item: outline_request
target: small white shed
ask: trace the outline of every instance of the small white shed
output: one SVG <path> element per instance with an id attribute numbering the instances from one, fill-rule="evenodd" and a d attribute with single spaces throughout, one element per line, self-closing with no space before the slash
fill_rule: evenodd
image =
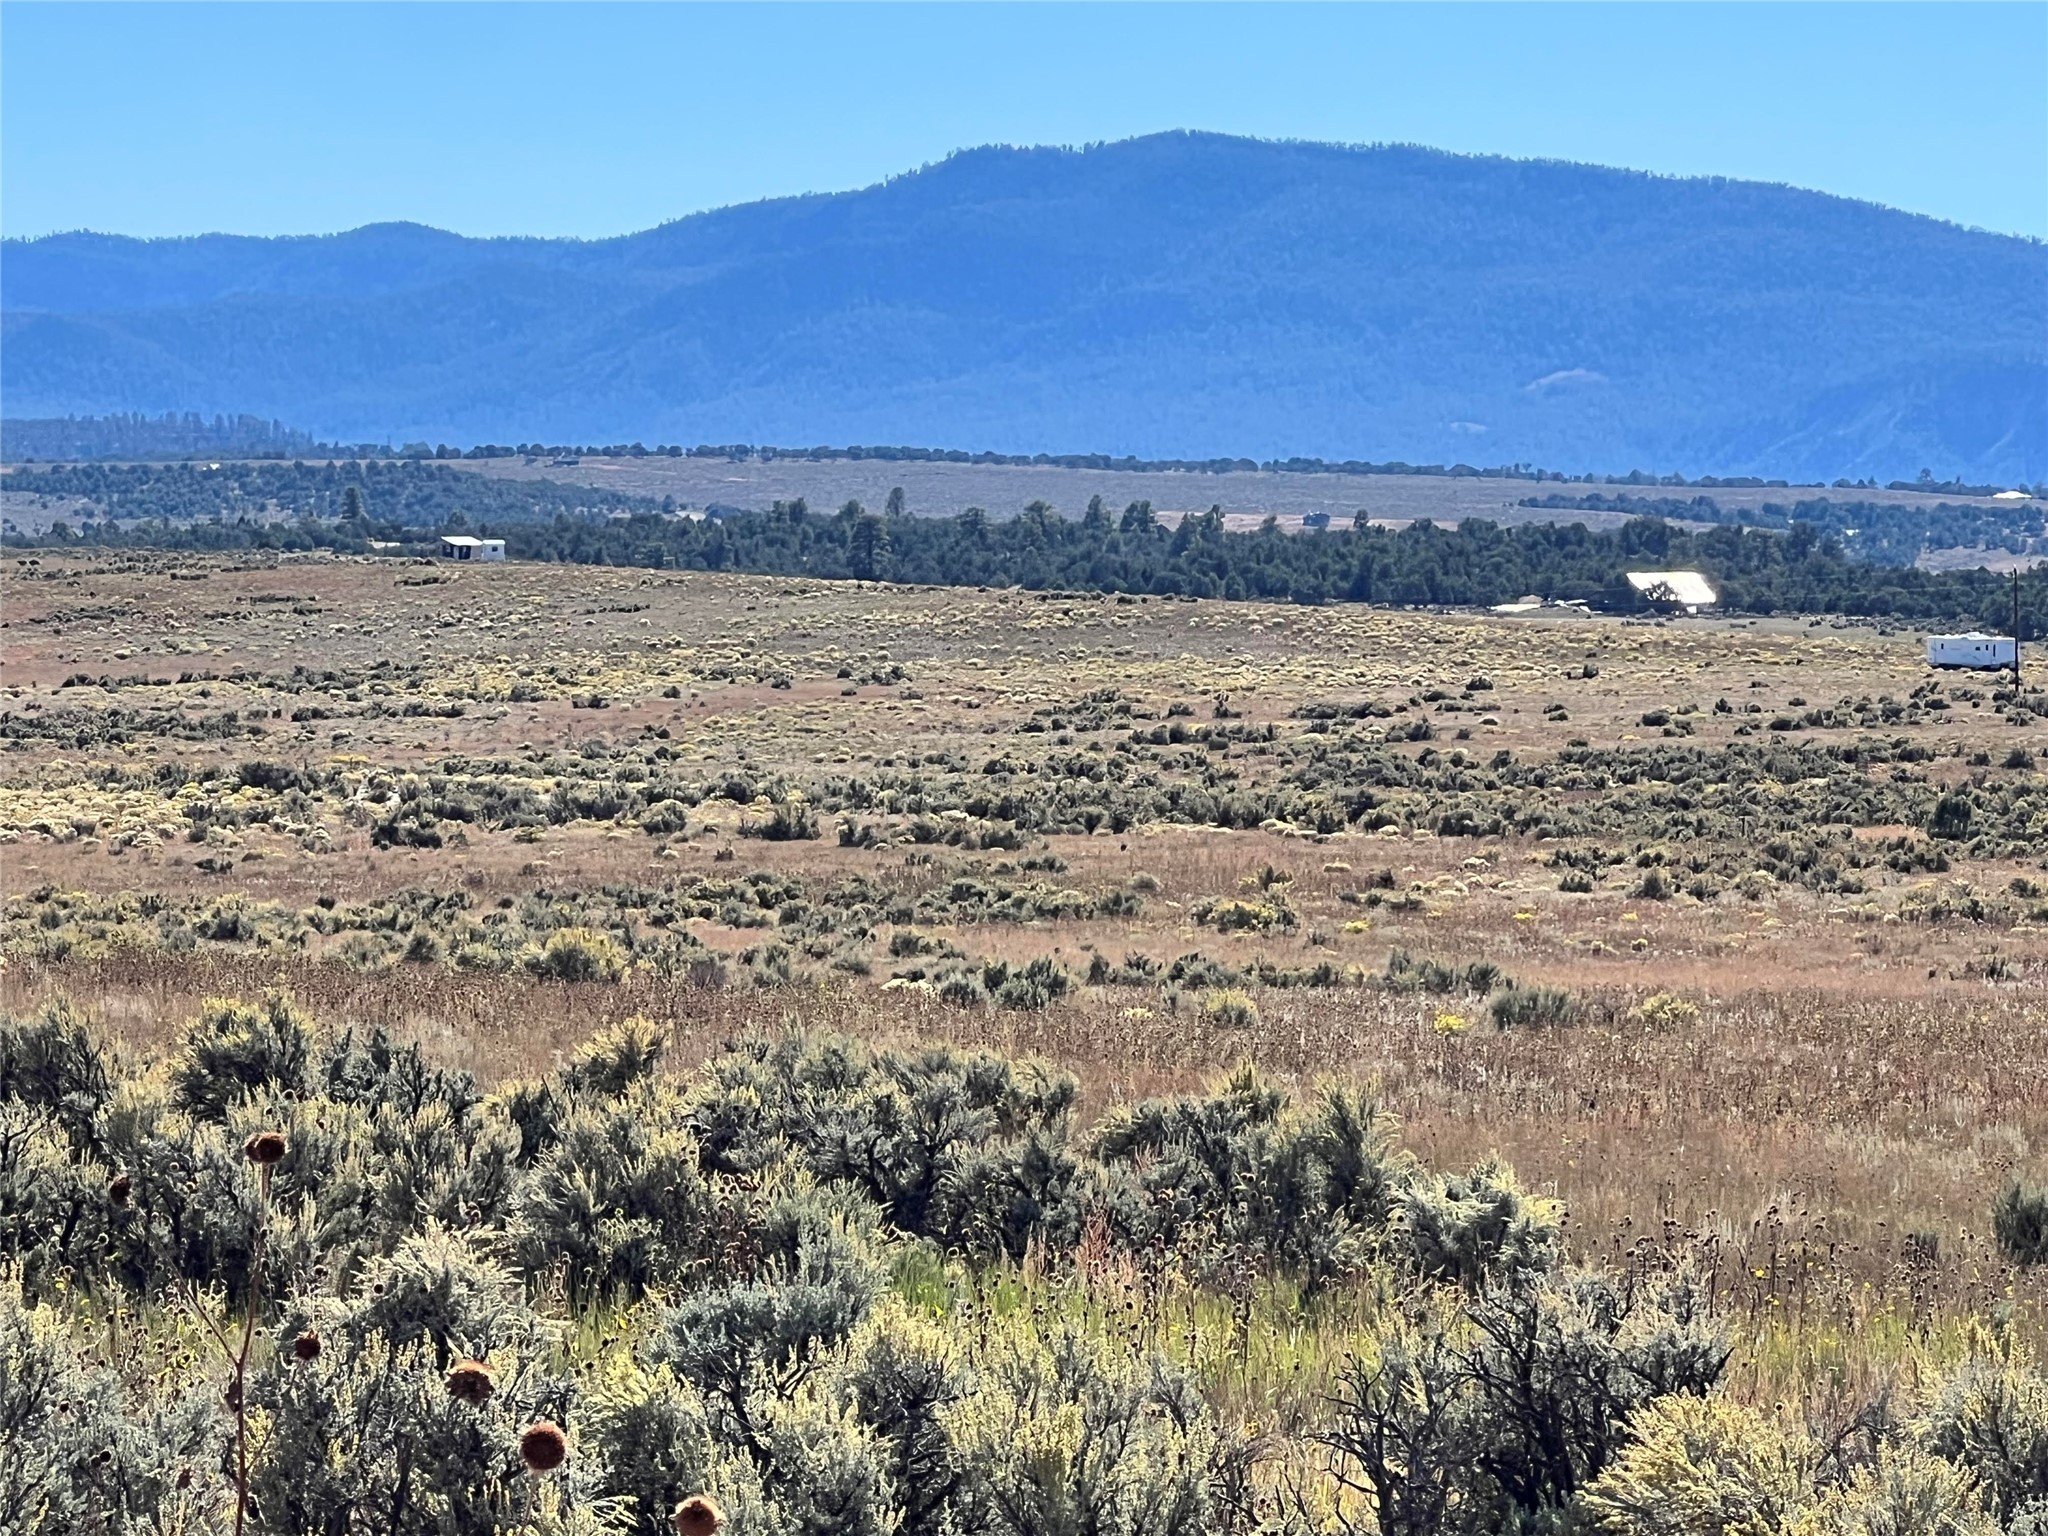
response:
<path id="1" fill-rule="evenodd" d="M 442 558 L 454 560 L 501 561 L 506 559 L 505 540 L 458 535 L 440 537 L 440 554 Z"/>
<path id="2" fill-rule="evenodd" d="M 1929 636 L 1926 641 L 1926 659 L 1929 665 L 1941 668 L 1998 669 L 2017 666 L 2017 641 L 2012 638 L 1970 632 L 1966 634 Z"/>

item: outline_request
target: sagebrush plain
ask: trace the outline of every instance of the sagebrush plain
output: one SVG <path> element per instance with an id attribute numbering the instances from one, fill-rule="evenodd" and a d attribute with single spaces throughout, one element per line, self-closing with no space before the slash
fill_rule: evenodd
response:
<path id="1" fill-rule="evenodd" d="M 1525 618 L 532 566 L 119 554 L 20 558 L 6 569 L 0 784 L 7 904 L 0 1009 L 21 1020 L 66 1003 L 124 1060 L 168 1061 L 212 999 L 281 993 L 328 1030 L 383 1031 L 491 1090 L 568 1071 L 591 1036 L 651 1020 L 672 1073 L 718 1063 L 733 1040 L 843 1037 L 877 1049 L 980 1048 L 1072 1075 L 1078 1117 L 1093 1124 L 1163 1096 L 1199 1095 L 1247 1065 L 1303 1103 L 1332 1081 L 1369 1093 L 1406 1151 L 1434 1170 L 1509 1165 L 1529 1200 L 1557 1202 L 1561 1247 L 1605 1271 L 1695 1275 L 1734 1351 L 1718 1391 L 1745 1412 L 1796 1420 L 1825 1440 L 1997 1339 L 2020 1354 L 2048 1343 L 2048 1277 L 2000 1249 L 1991 1214 L 2002 1189 L 2048 1172 L 2048 696 L 2038 680 L 1931 674 L 1908 637 L 1804 620 Z M 1294 1437 L 1250 1479 L 1271 1519 L 1281 1491 L 1335 1475 L 1301 1447 L 1341 1416 L 1355 1292 L 1300 1307 L 1202 1270 L 1188 1296 L 1217 1299 L 1237 1347 L 1181 1351 L 1215 1410 Z M 976 1306 L 1013 1284 L 1085 1310 L 1114 1266 L 1096 1237 L 973 1268 Z M 1308 1528 L 1398 1528 L 1386 1507 L 1338 1480 L 1291 1507 Z M 925 1294 L 899 1262 L 899 1297 Z"/>

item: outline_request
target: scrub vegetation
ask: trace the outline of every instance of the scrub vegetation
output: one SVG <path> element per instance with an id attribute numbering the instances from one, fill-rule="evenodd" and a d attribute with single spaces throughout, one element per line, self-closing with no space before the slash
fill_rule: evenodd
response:
<path id="1" fill-rule="evenodd" d="M 459 571 L 396 559 L 21 551 L 7 573 L 0 749 L 5 965 L 0 987 L 0 1530 L 258 1532 L 2038 1532 L 2048 1525 L 2048 940 L 2048 697 L 2028 680 L 1926 674 L 1913 639 L 1816 620 L 1520 619 L 514 563 Z"/>

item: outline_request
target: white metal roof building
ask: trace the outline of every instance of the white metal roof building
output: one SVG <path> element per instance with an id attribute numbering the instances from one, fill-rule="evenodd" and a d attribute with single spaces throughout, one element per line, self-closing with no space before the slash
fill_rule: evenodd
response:
<path id="1" fill-rule="evenodd" d="M 1691 612 L 1718 604 L 1718 594 L 1702 574 L 1696 571 L 1638 572 L 1632 571 L 1625 574 L 1632 588 L 1650 601 L 1680 606 Z"/>
<path id="2" fill-rule="evenodd" d="M 442 558 L 456 560 L 501 561 L 506 559 L 505 540 L 456 535 L 440 537 L 440 554 Z"/>

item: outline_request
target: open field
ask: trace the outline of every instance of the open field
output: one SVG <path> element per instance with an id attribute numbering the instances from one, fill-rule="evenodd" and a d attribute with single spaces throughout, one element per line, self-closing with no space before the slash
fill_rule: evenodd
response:
<path id="1" fill-rule="evenodd" d="M 1992 498 L 1881 489 L 1832 490 L 1811 486 L 1686 488 L 1432 475 L 1310 473 L 1295 471 L 1177 472 L 908 461 L 783 458 L 745 461 L 648 455 L 621 457 L 585 456 L 575 465 L 557 465 L 544 458 L 490 458 L 455 461 L 448 466 L 461 474 L 602 490 L 633 497 L 672 498 L 679 508 L 732 507 L 755 511 L 802 497 L 816 511 L 835 510 L 850 499 L 879 512 L 899 486 L 912 515 L 952 516 L 974 505 L 1001 519 L 1040 499 L 1073 518 L 1097 495 L 1115 512 L 1135 500 L 1150 501 L 1165 524 L 1220 504 L 1233 532 L 1255 527 L 1270 515 L 1291 531 L 1313 513 L 1347 526 L 1360 510 L 1384 525 L 1430 519 L 1450 526 L 1471 517 L 1505 525 L 1562 521 L 1609 529 L 1627 521 L 1626 513 L 1521 506 L 1522 499 L 1583 491 L 1651 497 L 1708 495 L 1729 514 L 1809 498 L 1863 501 L 1912 508 L 1960 507 L 1987 513 L 2010 509 Z M 105 509 L 86 499 L 23 491 L 51 465 L 0 464 L 0 519 L 26 533 L 103 514 Z M 1971 564 L 1971 550 L 1931 554 L 1930 563 Z"/>
<path id="2" fill-rule="evenodd" d="M 1245 1059 L 1304 1096 L 1325 1076 L 1372 1083 L 1425 1166 L 1460 1170 L 1498 1152 L 1532 1194 L 1562 1199 L 1571 1250 L 1614 1266 L 1697 1265 L 1739 1342 L 1729 1392 L 1834 1422 L 1968 1349 L 1981 1318 L 2036 1346 L 2048 1339 L 2043 1269 L 2013 1267 L 1992 1242 L 1989 1209 L 2004 1182 L 2048 1170 L 2048 693 L 1927 672 L 1910 637 L 1796 621 L 1538 619 L 963 590 L 513 564 L 460 570 L 397 561 L 108 555 L 13 560 L 6 571 L 0 810 L 7 897 L 0 1010 L 20 1016 L 63 996 L 140 1058 L 169 1055 L 207 998 L 284 987 L 324 1025 L 380 1025 L 492 1085 L 551 1072 L 592 1032 L 642 1013 L 671 1029 L 670 1064 L 694 1068 L 737 1034 L 802 1028 L 887 1044 L 934 1040 L 1044 1058 L 1072 1074 L 1088 1122 L 1152 1095 L 1196 1092 Z M 1204 1378 L 1217 1402 L 1312 1422 L 1346 1345 L 1318 1334 L 1313 1366 L 1241 1363 Z"/>
<path id="3" fill-rule="evenodd" d="M 518 972 L 510 942 L 460 967 L 460 930 L 546 897 L 633 946 L 725 968 L 731 993 L 663 993 L 713 1018 L 823 1009 L 884 1033 L 903 1026 L 1105 1059 L 1091 1095 L 1190 1085 L 1248 1051 L 1283 1071 L 1382 1074 L 1417 1140 L 1460 1158 L 1497 1147 L 1597 1222 L 1743 1223 L 1787 1199 L 1865 1242 L 1887 1229 L 1938 1231 L 1963 1266 L 1995 1178 L 2048 1143 L 2048 895 L 2038 895 L 2048 803 L 2037 768 L 2008 763 L 2042 742 L 2042 716 L 1998 708 L 1982 681 L 1930 682 L 1909 639 L 1801 626 L 1536 620 L 938 591 L 518 566 L 462 571 L 341 560 L 227 565 L 50 560 L 9 578 L 5 781 L 11 1001 L 69 989 L 143 1037 L 171 1029 L 200 994 L 280 977 L 348 1011 L 443 1033 L 452 1008 L 475 1032 L 444 1045 L 488 1074 L 516 1032 L 524 1071 L 661 984 L 643 970 L 618 993 L 547 987 Z M 890 955 L 890 935 L 915 932 L 976 962 L 1052 959 L 1083 983 L 1092 959 L 1213 960 L 1223 982 L 1082 984 L 1042 1010 L 950 1008 L 885 982 L 929 957 Z M 1579 994 L 1598 1021 L 1561 1033 L 1437 1035 L 1430 1020 L 1485 1001 L 1360 987 L 1396 951 Z M 336 913 L 452 901 L 433 964 L 403 962 L 407 927 L 307 929 L 322 900 Z M 124 896 L 177 913 L 246 906 L 251 937 L 162 954 L 154 918 L 114 918 Z M 1924 835 L 1943 787 L 1976 784 L 1984 805 L 1968 839 Z M 1627 1012 L 1662 991 L 1699 1005 L 1696 1025 L 1645 1030 Z M 1218 988 L 1248 988 L 1259 1022 L 1218 1026 L 1201 1007 Z M 563 992 L 561 1038 L 524 1029 L 535 992 Z M 797 803 L 815 838 L 746 836 Z M 779 934 L 796 981 L 756 987 Z"/>
<path id="4" fill-rule="evenodd" d="M 1559 491 L 1557 484 L 1475 477 L 1319 474 L 1275 471 L 1159 472 L 870 460 L 748 460 L 650 457 L 606 458 L 592 456 L 571 467 L 507 457 L 472 462 L 484 474 L 597 486 L 629 494 L 672 498 L 690 508 L 722 503 L 757 511 L 802 496 L 815 510 L 833 510 L 851 498 L 879 511 L 895 486 L 903 488 L 908 511 L 925 515 L 953 515 L 972 505 L 1003 517 L 1040 498 L 1072 517 L 1098 494 L 1114 511 L 1135 500 L 1149 500 L 1160 514 L 1199 512 L 1220 504 L 1231 528 L 1253 525 L 1272 514 L 1286 527 L 1315 512 L 1347 524 L 1360 509 L 1382 521 L 1483 519 L 1503 524 L 1568 520 L 1596 528 L 1618 526 L 1625 517 L 1603 512 L 1561 512 L 1519 506 L 1522 498 Z M 1826 495 L 1912 506 L 1994 506 L 1988 499 L 1871 489 L 1850 491 L 1783 488 L 1716 488 L 1708 493 L 1725 509 L 1746 509 Z M 1642 487 L 1637 494 L 1688 496 L 1699 492 Z"/>

